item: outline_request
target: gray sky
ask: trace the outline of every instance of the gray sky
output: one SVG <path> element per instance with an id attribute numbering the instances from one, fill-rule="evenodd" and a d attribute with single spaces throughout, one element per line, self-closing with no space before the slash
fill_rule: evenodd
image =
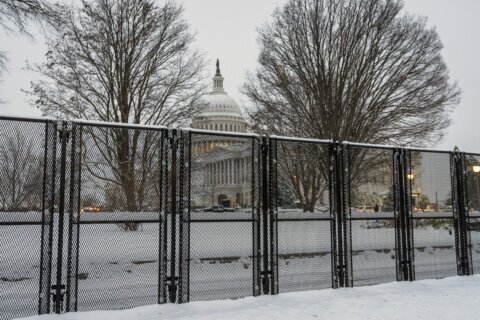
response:
<path id="1" fill-rule="evenodd" d="M 443 55 L 450 70 L 451 78 L 457 81 L 462 91 L 462 100 L 451 116 L 454 122 L 445 138 L 437 147 L 450 149 L 457 145 L 463 150 L 480 152 L 480 136 L 478 132 L 480 115 L 480 0 L 404 0 L 406 10 L 410 13 L 427 16 L 429 24 L 436 27 L 444 46 Z M 192 28 L 197 34 L 196 46 L 205 53 L 209 63 L 208 67 L 213 77 L 215 59 L 219 57 L 226 91 L 241 104 L 245 106 L 249 102 L 239 92 L 247 71 L 254 71 L 257 63 L 258 50 L 256 40 L 256 28 L 269 20 L 275 7 L 283 4 L 287 0 L 184 0 L 185 16 Z M 29 82 L 36 76 L 24 70 L 27 60 L 31 63 L 42 62 L 46 51 L 43 38 L 38 35 L 34 41 L 22 36 L 7 34 L 0 29 L 0 49 L 8 52 L 9 60 L 8 71 L 3 74 L 0 86 L 0 99 L 7 102 L 0 105 L 0 114 L 7 114 L 39 116 L 41 112 L 30 107 L 25 95 L 20 89 L 29 89 Z"/>

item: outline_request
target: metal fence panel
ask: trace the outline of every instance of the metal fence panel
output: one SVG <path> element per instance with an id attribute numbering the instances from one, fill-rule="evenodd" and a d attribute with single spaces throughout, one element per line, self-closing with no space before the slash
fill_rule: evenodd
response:
<path id="1" fill-rule="evenodd" d="M 472 215 L 471 217 L 470 215 L 471 233 L 472 254 L 473 272 L 475 274 L 480 274 L 480 231 L 478 228 L 478 226 L 480 222 L 480 215 Z"/>
<path id="2" fill-rule="evenodd" d="M 257 245 L 256 240 L 257 202 L 258 192 L 257 185 L 258 143 L 252 138 L 191 133 L 190 176 L 190 249 L 189 253 L 190 283 L 190 301 L 239 298 L 254 295 L 258 288 L 258 262 L 256 250 Z"/>
<path id="3" fill-rule="evenodd" d="M 394 187 L 394 174 L 393 149 L 366 148 L 362 147 L 349 147 L 350 200 L 350 214 L 352 233 L 352 249 L 353 279 L 354 285 L 369 285 L 392 281 L 396 280 L 396 226 L 395 221 L 396 199 Z"/>
<path id="4" fill-rule="evenodd" d="M 161 210 L 161 169 L 162 132 L 158 130 L 146 130 L 88 125 L 79 125 L 78 130 L 81 135 L 79 149 L 80 166 L 79 205 L 72 209 L 72 214 L 78 214 L 78 220 L 72 219 L 73 230 L 78 227 L 77 241 L 72 240 L 72 261 L 78 260 L 78 272 L 72 272 L 70 281 L 78 284 L 78 298 L 74 292 L 69 293 L 77 300 L 76 305 L 80 311 L 99 309 L 121 309 L 162 302 L 164 293 L 159 287 L 162 261 L 162 227 L 166 216 Z M 78 258 L 74 255 L 77 244 Z"/>
<path id="5" fill-rule="evenodd" d="M 466 187 L 467 199 L 467 207 L 469 214 L 469 221 L 468 219 L 471 241 L 471 249 L 473 269 L 473 274 L 480 274 L 480 155 L 465 154 Z"/>
<path id="6" fill-rule="evenodd" d="M 480 155 L 409 149 L 277 137 L 273 138 L 234 134 L 67 121 L 31 120 L 2 117 L 0 121 L 0 313 L 1 319 L 41 313 L 101 309 L 119 309 L 164 302 L 180 303 L 198 300 L 231 299 L 254 295 L 345 286 L 375 284 L 389 281 L 438 278 L 463 274 L 480 273 L 480 162 Z"/>
<path id="7" fill-rule="evenodd" d="M 50 309 L 50 292 L 52 229 L 52 219 L 54 202 L 55 162 L 56 155 L 55 144 L 56 135 L 55 124 L 47 121 L 36 122 L 28 121 L 0 119 L 0 311 L 0 319 L 32 315 L 38 313 L 48 313 Z"/>
<path id="8" fill-rule="evenodd" d="M 278 253 L 278 292 L 284 292 L 330 288 L 332 284 L 331 226 L 328 183 L 329 179 L 329 154 L 328 145 L 321 144 L 278 140 L 276 146 L 277 181 L 274 191 L 277 195 Z"/>
<path id="9" fill-rule="evenodd" d="M 411 188 L 411 198 L 413 214 L 413 218 L 415 257 L 415 279 L 440 278 L 457 275 L 457 263 L 455 247 L 455 238 L 453 214 L 450 168 L 450 153 L 416 151 L 411 153 L 411 171 L 409 177 Z"/>

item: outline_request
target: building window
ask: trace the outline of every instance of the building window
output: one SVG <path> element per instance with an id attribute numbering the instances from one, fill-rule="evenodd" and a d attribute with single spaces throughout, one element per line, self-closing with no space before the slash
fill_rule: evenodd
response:
<path id="1" fill-rule="evenodd" d="M 217 124 L 215 124 L 215 130 L 218 130 Z"/>

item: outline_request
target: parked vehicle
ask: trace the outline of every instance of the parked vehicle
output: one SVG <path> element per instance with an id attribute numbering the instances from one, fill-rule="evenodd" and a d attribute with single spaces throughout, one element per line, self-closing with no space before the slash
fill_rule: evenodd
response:
<path id="1" fill-rule="evenodd" d="M 361 227 L 365 229 L 372 229 L 383 228 L 385 226 L 383 222 L 375 221 L 374 222 L 365 224 L 362 224 Z"/>
<path id="2" fill-rule="evenodd" d="M 480 231 L 480 218 L 471 218 L 469 222 L 471 232 L 472 231 Z"/>
<path id="3" fill-rule="evenodd" d="M 215 206 L 208 207 L 204 209 L 204 212 L 224 212 L 225 210 L 225 208 L 223 206 L 219 205 L 213 205 Z"/>
<path id="4" fill-rule="evenodd" d="M 204 208 L 203 211 L 204 212 L 235 212 L 237 208 L 225 207 L 221 205 L 215 205 L 213 206 Z"/>

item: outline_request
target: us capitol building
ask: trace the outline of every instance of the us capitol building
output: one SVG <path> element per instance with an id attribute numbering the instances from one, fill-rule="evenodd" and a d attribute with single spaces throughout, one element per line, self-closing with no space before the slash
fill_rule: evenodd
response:
<path id="1" fill-rule="evenodd" d="M 191 193 L 191 205 L 196 208 L 220 205 L 227 207 L 247 207 L 251 205 L 251 192 L 252 186 L 251 175 L 252 157 L 251 140 L 240 137 L 233 137 L 211 134 L 201 134 L 197 133 L 192 136 L 192 144 Z M 224 79 L 221 74 L 218 59 L 216 66 L 216 72 L 213 78 L 213 90 L 204 97 L 206 104 L 205 109 L 192 120 L 191 128 L 218 131 L 225 131 L 244 134 L 247 130 L 246 122 L 236 101 L 226 94 L 223 85 Z"/>

